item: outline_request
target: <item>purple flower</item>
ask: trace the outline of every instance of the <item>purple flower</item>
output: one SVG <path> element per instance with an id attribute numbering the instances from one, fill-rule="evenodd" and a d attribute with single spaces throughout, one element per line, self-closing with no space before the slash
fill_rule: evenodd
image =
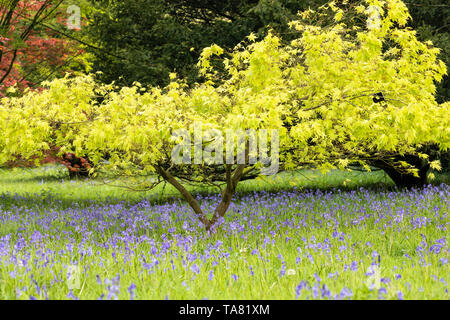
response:
<path id="1" fill-rule="evenodd" d="M 208 278 L 209 281 L 212 281 L 214 277 L 214 273 L 213 270 L 210 270 L 210 272 Z"/>
<path id="2" fill-rule="evenodd" d="M 340 295 L 340 297 L 343 298 L 349 297 L 353 296 L 352 290 L 345 287 L 341 290 Z"/>
<path id="3" fill-rule="evenodd" d="M 372 258 L 374 259 L 380 255 L 376 252 L 378 251 L 373 251 L 372 254 Z"/>
<path id="4" fill-rule="evenodd" d="M 325 298 L 331 298 L 331 293 L 329 289 L 327 288 L 326 284 L 323 284 L 321 291 L 322 291 L 322 297 Z"/>
<path id="5" fill-rule="evenodd" d="M 238 280 L 238 276 L 234 274 L 233 273 L 232 278 L 235 280 L 233 281 L 237 281 Z"/>
<path id="6" fill-rule="evenodd" d="M 72 289 L 71 289 L 67 295 L 67 298 L 69 298 L 73 300 L 80 300 L 75 296 L 74 295 Z"/>
<path id="7" fill-rule="evenodd" d="M 300 295 L 302 290 L 303 289 L 307 287 L 307 282 L 302 280 L 296 288 L 296 297 L 297 299 Z"/>
<path id="8" fill-rule="evenodd" d="M 378 291 L 379 294 L 378 298 L 381 299 L 383 298 L 384 297 L 382 296 L 387 294 L 387 289 L 383 287 L 381 287 Z"/>
<path id="9" fill-rule="evenodd" d="M 402 292 L 400 291 L 398 291 L 397 294 L 397 296 L 399 300 L 403 300 L 404 296 Z"/>
<path id="10" fill-rule="evenodd" d="M 128 291 L 130 295 L 130 300 L 134 300 L 135 294 L 136 285 L 133 283 L 128 287 Z"/>
<path id="11" fill-rule="evenodd" d="M 190 269 L 193 273 L 198 274 L 199 274 L 200 270 L 197 264 L 193 264 Z"/>
<path id="12" fill-rule="evenodd" d="M 319 284 L 317 283 L 315 283 L 312 290 L 313 294 L 313 297 L 316 298 L 319 296 Z"/>
<path id="13" fill-rule="evenodd" d="M 280 278 L 284 276 L 286 273 L 286 269 L 285 264 L 283 261 L 282 266 L 279 276 Z"/>
<path id="14" fill-rule="evenodd" d="M 319 283 L 321 282 L 321 279 L 317 274 L 316 272 L 314 275 L 315 280 Z"/>

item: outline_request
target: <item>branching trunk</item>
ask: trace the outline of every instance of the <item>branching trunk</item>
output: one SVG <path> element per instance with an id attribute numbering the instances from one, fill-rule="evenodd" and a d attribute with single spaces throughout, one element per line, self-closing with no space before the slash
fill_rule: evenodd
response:
<path id="1" fill-rule="evenodd" d="M 206 231 L 210 231 L 218 221 L 220 218 L 224 217 L 230 205 L 238 183 L 244 175 L 244 170 L 246 166 L 243 164 L 237 165 L 236 169 L 232 173 L 232 165 L 226 164 L 226 187 L 223 191 L 221 201 L 214 211 L 212 218 L 208 219 L 206 214 L 202 210 L 198 202 L 184 186 L 180 184 L 170 172 L 159 165 L 157 169 L 161 176 L 178 190 L 194 211 L 194 212 L 205 227 Z"/>
<path id="2" fill-rule="evenodd" d="M 158 171 L 164 179 L 176 188 L 182 195 L 194 211 L 200 221 L 206 226 L 208 225 L 208 220 L 206 216 L 201 209 L 199 204 L 197 200 L 190 194 L 188 190 L 175 179 L 169 172 L 169 171 L 158 165 L 157 169 Z"/>
<path id="3" fill-rule="evenodd" d="M 224 216 L 229 207 L 231 203 L 232 198 L 236 190 L 237 185 L 241 178 L 242 178 L 244 169 L 245 169 L 245 165 L 241 164 L 237 166 L 233 175 L 231 173 L 231 165 L 226 165 L 226 187 L 222 193 L 222 199 L 220 203 L 216 208 L 214 212 L 213 217 L 208 221 L 208 225 L 206 225 L 206 230 L 209 231 L 216 223 L 220 218 Z"/>

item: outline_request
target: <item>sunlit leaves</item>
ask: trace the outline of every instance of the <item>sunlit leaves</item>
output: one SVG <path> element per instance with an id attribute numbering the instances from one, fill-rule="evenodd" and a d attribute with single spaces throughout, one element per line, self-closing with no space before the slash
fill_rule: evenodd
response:
<path id="1" fill-rule="evenodd" d="M 129 171 L 131 166 L 140 170 L 153 170 L 158 163 L 170 163 L 170 155 L 175 142 L 171 137 L 175 129 L 186 129 L 192 134 L 193 123 L 201 122 L 206 129 L 228 130 L 265 129 L 279 129 L 281 160 L 286 169 L 306 165 L 316 166 L 325 170 L 336 167 L 345 168 L 351 163 L 365 164 L 364 159 L 392 153 L 405 154 L 415 152 L 415 146 L 427 143 L 437 143 L 443 151 L 449 147 L 449 103 L 438 105 L 434 98 L 435 84 L 446 72 L 445 65 L 437 59 L 439 50 L 417 40 L 414 30 L 398 27 L 410 16 L 401 0 L 366 1 L 366 5 L 383 8 L 379 29 L 362 29 L 356 31 L 338 22 L 347 14 L 358 14 L 365 19 L 369 18 L 361 6 L 347 13 L 330 3 L 334 24 L 325 26 L 319 24 L 311 25 L 301 20 L 291 23 L 292 27 L 303 33 L 288 45 L 283 45 L 281 39 L 272 32 L 259 41 L 252 33 L 248 38 L 249 42 L 228 53 L 215 44 L 204 49 L 198 64 L 206 82 L 189 88 L 174 74 L 170 74 L 170 84 L 165 88 L 144 88 L 138 83 L 117 90 L 112 86 L 98 85 L 90 75 L 61 79 L 46 83 L 49 89 L 39 93 L 29 93 L 20 98 L 3 99 L 0 111 L 0 162 L 16 155 L 27 157 L 38 154 L 50 145 L 56 145 L 65 150 L 73 150 L 80 155 L 86 154 L 98 165 Z M 227 74 L 219 76 L 215 69 L 218 63 L 223 63 Z M 376 104 L 372 98 L 381 91 L 386 100 Z M 309 10 L 299 15 L 305 18 L 313 16 L 316 12 Z M 101 162 L 106 154 L 110 155 L 107 164 Z"/>

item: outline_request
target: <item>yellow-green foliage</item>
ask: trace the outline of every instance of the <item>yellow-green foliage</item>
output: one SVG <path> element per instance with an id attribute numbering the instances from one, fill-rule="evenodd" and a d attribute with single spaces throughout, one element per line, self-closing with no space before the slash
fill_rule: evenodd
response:
<path id="1" fill-rule="evenodd" d="M 365 6 L 359 6 L 348 12 L 339 9 L 332 3 L 316 12 L 310 10 L 300 15 L 305 19 L 292 22 L 291 26 L 299 31 L 300 36 L 288 45 L 283 45 L 281 39 L 272 34 L 257 42 L 253 34 L 248 37 L 248 45 L 226 54 L 217 44 L 205 49 L 199 62 L 199 68 L 207 81 L 190 89 L 173 74 L 168 88 L 144 88 L 137 84 L 114 91 L 114 85 L 102 85 L 95 83 L 91 75 L 59 79 L 46 83 L 48 90 L 41 92 L 29 92 L 22 97 L 1 99 L 0 112 L 0 164 L 18 155 L 26 158 L 40 153 L 51 145 L 61 146 L 63 151 L 73 150 L 80 155 L 87 154 L 96 164 L 107 151 L 111 155 L 108 167 L 129 169 L 132 163 L 145 172 L 152 172 L 156 164 L 170 162 L 170 151 L 176 142 L 171 138 L 172 132 L 180 127 L 191 130 L 194 121 L 202 121 L 204 129 L 213 128 L 223 131 L 227 129 L 279 129 L 281 160 L 287 169 L 303 164 L 314 164 L 324 168 L 345 167 L 348 163 L 394 152 L 399 154 L 414 153 L 414 148 L 422 144 L 433 142 L 445 150 L 450 146 L 449 103 L 438 105 L 434 99 L 435 81 L 440 81 L 446 72 L 445 64 L 437 59 L 438 49 L 431 44 L 418 41 L 414 31 L 404 26 L 410 14 L 401 0 L 367 0 Z M 377 28 L 360 28 L 343 24 L 346 15 L 358 15 L 366 19 L 373 19 L 369 6 L 377 6 L 381 18 Z M 308 24 L 310 17 L 332 14 L 333 23 L 326 26 Z M 211 62 L 218 57 L 224 62 L 226 76 L 215 71 Z M 381 103 L 373 103 L 373 94 L 382 92 L 386 100 Z M 104 101 L 98 102 L 98 97 L 104 97 Z"/>

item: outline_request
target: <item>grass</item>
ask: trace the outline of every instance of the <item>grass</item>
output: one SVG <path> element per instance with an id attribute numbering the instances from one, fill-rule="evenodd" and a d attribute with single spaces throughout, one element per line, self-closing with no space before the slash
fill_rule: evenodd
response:
<path id="1" fill-rule="evenodd" d="M 21 195 L 37 200 L 52 197 L 70 205 L 73 200 L 82 203 L 113 201 L 139 202 L 144 199 L 154 202 L 161 202 L 180 197 L 178 191 L 170 185 L 159 185 L 155 189 L 145 192 L 131 192 L 126 189 L 104 184 L 99 180 L 70 180 L 67 173 L 60 166 L 45 166 L 40 168 L 26 169 L 0 170 L 0 194 Z M 334 171 L 324 175 L 312 170 L 303 170 L 295 173 L 282 173 L 268 177 L 261 177 L 248 181 L 242 181 L 238 186 L 237 193 L 242 194 L 257 191 L 263 191 L 276 192 L 281 190 L 304 189 L 327 189 L 338 188 L 350 190 L 361 187 L 371 188 L 390 187 L 394 186 L 393 182 L 381 171 L 368 173 L 355 171 L 351 172 Z M 210 188 L 188 187 L 189 190 L 199 194 L 207 194 L 216 193 L 217 189 Z"/>
<path id="2" fill-rule="evenodd" d="M 215 234 L 206 234 L 186 204 L 168 187 L 144 193 L 131 193 L 92 181 L 69 181 L 55 166 L 40 169 L 3 171 L 0 175 L 0 299 L 115 299 L 203 299 L 420 299 L 448 299 L 448 217 L 450 188 L 445 184 L 418 190 L 403 191 L 393 188 L 392 182 L 381 173 L 335 172 L 322 176 L 312 170 L 241 183 L 237 198 Z M 195 189 L 206 211 L 211 211 L 218 198 L 208 193 L 209 189 Z M 72 287 L 73 279 L 80 283 Z"/>

